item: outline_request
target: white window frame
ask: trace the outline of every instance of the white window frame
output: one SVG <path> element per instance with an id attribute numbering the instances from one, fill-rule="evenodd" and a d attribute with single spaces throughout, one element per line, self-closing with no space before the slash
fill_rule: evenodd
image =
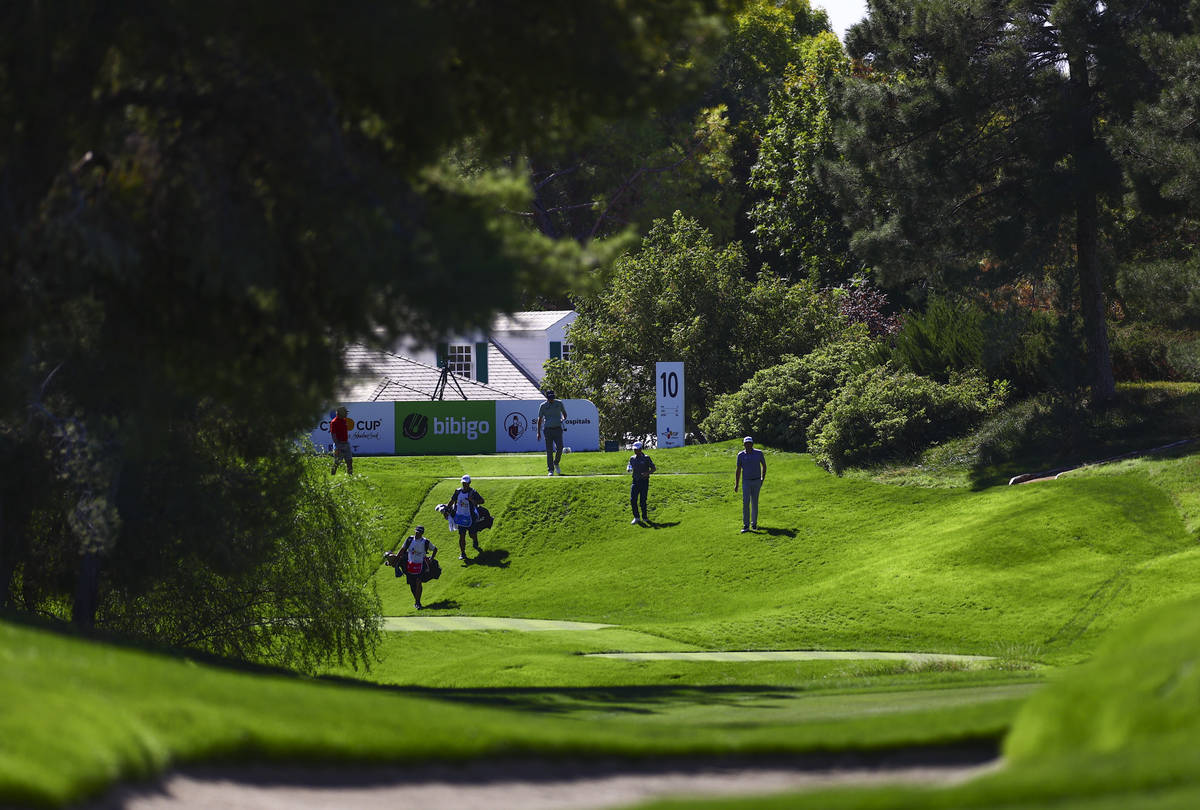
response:
<path id="1" fill-rule="evenodd" d="M 451 373 L 467 379 L 473 379 L 472 375 L 474 352 L 474 346 L 468 344 L 452 345 L 447 346 L 446 364 Z"/>
<path id="2" fill-rule="evenodd" d="M 562 361 L 571 362 L 573 353 L 573 344 L 565 340 L 561 344 L 561 348 L 560 352 Z"/>

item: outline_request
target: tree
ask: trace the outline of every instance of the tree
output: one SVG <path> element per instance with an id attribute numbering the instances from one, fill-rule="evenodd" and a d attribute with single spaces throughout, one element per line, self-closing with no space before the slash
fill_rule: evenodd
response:
<path id="1" fill-rule="evenodd" d="M 822 161 L 836 158 L 833 139 L 833 81 L 850 67 L 838 39 L 828 32 L 805 41 L 797 64 L 787 67 L 783 84 L 774 94 L 757 158 L 750 175 L 750 186 L 756 197 L 748 213 L 758 251 L 781 272 L 812 277 L 830 285 L 845 281 L 858 269 L 849 248 L 849 234 L 842 222 L 842 212 L 817 174 Z"/>
<path id="2" fill-rule="evenodd" d="M 1116 128 L 1113 140 L 1137 197 L 1123 223 L 1122 241 L 1130 246 L 1117 281 L 1121 304 L 1128 315 L 1144 320 L 1185 328 L 1200 328 L 1200 252 L 1196 248 L 1200 219 L 1200 135 L 1196 130 L 1195 110 L 1200 102 L 1200 3 L 1190 2 L 1179 25 L 1146 38 L 1142 46 L 1148 63 L 1162 81 L 1162 92 L 1139 103 L 1132 117 Z"/>
<path id="3" fill-rule="evenodd" d="M 531 153 L 533 207 L 524 213 L 545 233 L 556 236 L 569 234 L 580 241 L 614 235 L 631 226 L 643 231 L 654 219 L 669 218 L 675 209 L 684 210 L 722 241 L 744 237 L 747 182 L 768 113 L 770 98 L 789 66 L 798 63 L 804 42 L 830 28 L 825 12 L 812 8 L 807 0 L 748 0 L 730 17 L 728 35 L 696 58 L 690 66 L 696 87 L 671 105 L 660 106 L 653 116 L 640 115 L 611 122 L 579 139 L 565 143 L 559 152 Z"/>
<path id="4" fill-rule="evenodd" d="M 19 584 L 31 611 L 74 601 L 75 620 L 88 627 L 116 592 L 136 600 L 160 587 L 159 537 L 189 540 L 197 564 L 216 571 L 224 544 L 266 531 L 229 498 L 235 470 L 255 471 L 306 426 L 334 391 L 346 341 L 385 342 L 401 331 L 429 338 L 448 328 L 485 324 L 494 312 L 516 306 L 521 288 L 564 284 L 573 272 L 603 262 L 603 248 L 555 243 L 502 212 L 528 204 L 522 170 L 501 164 L 514 147 L 553 142 L 599 119 L 629 115 L 686 80 L 688 54 L 719 33 L 725 9 L 718 0 L 670 0 L 630 12 L 617 0 L 571 5 L 542 2 L 343 2 L 181 3 L 138 0 L 86 5 L 30 1 L 5 4 L 0 16 L 0 274 L 0 413 L 6 448 L 39 462 L 4 474 L 0 511 L 0 595 Z M 258 493 L 278 518 L 294 500 L 299 472 L 291 466 Z M 189 510 L 156 510 L 150 492 L 174 504 L 207 495 L 211 532 L 192 533 Z M 263 539 L 238 558 L 250 570 L 268 571 L 277 545 Z M 468 176 L 450 158 L 468 140 L 483 169 Z M 29 471 L 43 477 L 31 508 L 16 502 L 27 490 L 13 480 Z M 353 648 L 355 639 L 336 633 L 324 636 L 334 654 Z M 77 570 L 73 589 L 60 574 Z"/>
<path id="5" fill-rule="evenodd" d="M 851 29 L 847 39 L 848 53 L 862 64 L 867 77 L 847 80 L 843 96 L 845 123 L 836 136 L 846 160 L 829 166 L 841 200 L 850 212 L 853 251 L 891 278 L 926 278 L 950 284 L 996 285 L 1024 275 L 1036 275 L 1063 241 L 1072 246 L 1076 300 L 1083 320 L 1093 401 L 1099 405 L 1114 396 L 1114 384 L 1105 323 L 1105 273 L 1101 253 L 1100 203 L 1122 192 L 1120 168 L 1108 146 L 1109 126 L 1128 115 L 1135 97 L 1154 92 L 1154 78 L 1135 46 L 1141 33 L 1172 23 L 1174 3 L 1116 0 L 1112 2 L 1009 0 L 870 0 L 868 19 Z"/>
<path id="6" fill-rule="evenodd" d="M 684 361 L 688 427 L 699 424 L 716 396 L 737 389 L 755 370 L 778 363 L 784 354 L 806 354 L 843 322 L 831 297 L 820 295 L 811 281 L 793 285 L 766 272 L 753 284 L 747 281 L 747 257 L 738 243 L 721 246 L 695 221 L 677 211 L 670 221 L 656 221 L 639 248 L 618 259 L 611 280 L 603 291 L 578 303 L 579 315 L 569 331 L 573 347 L 572 362 L 553 365 L 547 381 L 568 395 L 587 396 L 598 405 L 603 435 L 648 435 L 656 433 L 654 363 L 661 360 Z"/>

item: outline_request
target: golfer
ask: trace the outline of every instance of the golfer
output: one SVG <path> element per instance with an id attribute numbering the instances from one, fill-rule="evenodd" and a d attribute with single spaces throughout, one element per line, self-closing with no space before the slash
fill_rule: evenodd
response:
<path id="1" fill-rule="evenodd" d="M 330 423 L 329 429 L 334 443 L 334 462 L 330 475 L 336 475 L 339 464 L 345 462 L 347 474 L 352 474 L 353 454 L 349 439 L 349 431 L 351 424 L 348 419 L 348 409 L 344 406 L 339 406 L 336 410 L 336 416 Z"/>
<path id="2" fill-rule="evenodd" d="M 423 610 L 421 601 L 423 589 L 422 576 L 426 562 L 426 556 L 436 557 L 437 549 L 424 535 L 424 526 L 416 526 L 412 535 L 405 539 L 400 551 L 403 558 L 401 564 L 405 566 L 405 576 L 415 601 L 414 606 L 416 610 Z"/>
<path id="3" fill-rule="evenodd" d="M 461 488 L 456 490 L 447 504 L 445 512 L 454 523 L 458 530 L 460 550 L 460 560 L 467 562 L 465 539 L 469 532 L 475 551 L 481 551 L 478 539 L 478 533 L 474 526 L 477 516 L 476 507 L 484 503 L 484 498 L 470 486 L 471 479 L 469 475 L 463 475 L 461 479 Z"/>
<path id="4" fill-rule="evenodd" d="M 737 456 L 735 476 L 735 492 L 737 492 L 740 482 L 742 482 L 743 504 L 743 526 L 740 532 L 745 533 L 753 529 L 757 530 L 758 508 L 759 495 L 766 473 L 766 464 L 763 452 L 754 448 L 752 437 L 746 436 L 743 441 L 744 448 Z"/>
<path id="5" fill-rule="evenodd" d="M 656 467 L 652 459 L 643 452 L 643 445 L 641 441 L 635 441 L 632 446 L 634 455 L 630 457 L 627 467 L 627 471 L 632 473 L 632 479 L 630 499 L 633 516 L 632 525 L 636 525 L 643 521 L 649 523 L 647 515 L 647 503 L 650 475 L 656 471 Z M 639 501 L 641 511 L 639 516 Z"/>
<path id="6" fill-rule="evenodd" d="M 539 408 L 537 420 L 537 439 L 541 440 L 543 433 L 543 422 L 545 422 L 545 443 L 548 471 L 547 476 L 562 475 L 559 465 L 563 451 L 563 422 L 567 415 L 565 408 L 561 401 L 557 400 L 554 391 L 547 389 L 545 393 L 546 400 Z"/>

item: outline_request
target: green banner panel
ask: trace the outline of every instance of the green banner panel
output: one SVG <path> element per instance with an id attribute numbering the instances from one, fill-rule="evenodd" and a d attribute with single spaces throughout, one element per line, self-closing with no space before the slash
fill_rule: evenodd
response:
<path id="1" fill-rule="evenodd" d="M 491 401 L 432 402 L 418 401 L 397 401 L 395 405 L 396 422 L 395 451 L 397 455 L 494 453 L 496 449 L 495 418 L 495 403 Z"/>

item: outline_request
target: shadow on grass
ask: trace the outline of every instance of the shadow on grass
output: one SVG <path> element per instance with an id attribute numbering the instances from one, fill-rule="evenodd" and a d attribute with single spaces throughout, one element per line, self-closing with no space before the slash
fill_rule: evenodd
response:
<path id="1" fill-rule="evenodd" d="M 469 560 L 470 565 L 480 565 L 498 568 L 506 568 L 510 566 L 509 551 L 502 549 L 482 549 L 477 552 L 477 555 Z"/>
<path id="2" fill-rule="evenodd" d="M 778 708 L 778 704 L 769 702 L 795 698 L 799 693 L 777 687 L 737 685 L 733 686 L 626 686 L 547 688 L 528 687 L 469 689 L 419 689 L 419 694 L 456 703 L 504 708 L 525 712 L 560 715 L 597 711 L 638 715 L 652 715 L 672 708 L 698 705 L 713 706 L 733 706 L 749 710 Z"/>
<path id="3" fill-rule="evenodd" d="M 983 424 L 970 436 L 947 442 L 944 447 L 927 454 L 923 463 L 936 469 L 944 463 L 954 464 L 955 453 L 972 460 L 969 470 L 970 487 L 975 490 L 1006 484 L 1013 476 L 1030 473 L 1053 472 L 1108 460 L 1127 454 L 1148 453 L 1182 439 L 1200 437 L 1200 386 L 1177 384 L 1120 385 L 1116 399 L 1104 408 L 1090 408 L 1086 402 L 1076 402 L 1044 395 L 1016 403 Z M 1188 455 L 1198 451 L 1196 442 L 1154 455 L 1165 458 Z"/>
<path id="4" fill-rule="evenodd" d="M 423 604 L 424 611 L 437 610 L 452 610 L 460 608 L 460 604 L 457 600 L 449 599 L 443 599 L 436 602 Z"/>
<path id="5" fill-rule="evenodd" d="M 680 521 L 672 522 L 663 522 L 648 521 L 638 524 L 643 528 L 658 529 L 674 527 L 680 525 Z"/>
<path id="6" fill-rule="evenodd" d="M 751 534 L 759 534 L 764 533 L 772 537 L 781 537 L 795 538 L 797 534 L 796 530 L 792 529 L 767 527 L 760 526 L 756 529 L 751 529 Z"/>

